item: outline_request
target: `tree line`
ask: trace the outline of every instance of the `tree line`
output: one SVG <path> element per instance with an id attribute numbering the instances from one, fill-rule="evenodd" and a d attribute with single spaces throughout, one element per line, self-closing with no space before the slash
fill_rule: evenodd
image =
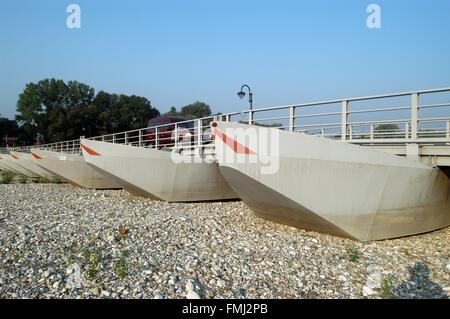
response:
<path id="1" fill-rule="evenodd" d="M 77 139 L 81 136 L 91 137 L 146 127 L 148 120 L 160 116 L 159 110 L 153 106 L 147 98 L 134 95 L 114 94 L 103 91 L 95 92 L 94 88 L 77 81 L 70 81 L 66 83 L 62 80 L 52 79 L 45 79 L 35 83 L 29 83 L 18 97 L 17 106 L 17 114 L 14 120 L 0 117 L 0 135 L 3 147 L 7 143 L 2 139 L 6 136 L 13 136 L 18 138 L 16 145 L 31 145 L 37 142 L 44 143 L 50 143 L 59 141 Z M 184 106 L 178 112 L 174 106 L 166 115 L 178 116 L 188 119 L 211 115 L 210 105 L 198 101 L 192 104 Z"/>

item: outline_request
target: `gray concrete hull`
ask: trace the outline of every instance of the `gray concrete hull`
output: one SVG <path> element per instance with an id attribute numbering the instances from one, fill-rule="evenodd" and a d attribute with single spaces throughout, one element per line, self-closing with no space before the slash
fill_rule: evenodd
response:
<path id="1" fill-rule="evenodd" d="M 13 173 L 26 176 L 31 178 L 35 178 L 39 177 L 39 176 L 25 168 L 21 166 L 16 163 L 17 159 L 15 159 L 9 154 L 3 154 L 1 155 L 2 159 L 2 165 L 10 169 L 8 170 L 12 172 L 14 172 Z"/>
<path id="2" fill-rule="evenodd" d="M 11 152 L 11 154 L 15 156 L 14 163 L 20 166 L 36 175 L 38 177 L 40 177 L 45 178 L 50 180 L 56 177 L 55 175 L 50 173 L 49 171 L 45 170 L 36 164 L 34 163 L 32 155 L 28 153 L 16 152 Z"/>
<path id="3" fill-rule="evenodd" d="M 33 158 L 34 162 L 41 167 L 56 176 L 75 185 L 90 189 L 121 189 L 122 187 L 117 180 L 103 174 L 95 169 L 84 161 L 83 156 L 75 154 L 67 154 L 43 150 L 32 150 L 32 152 L 35 156 Z"/>
<path id="4" fill-rule="evenodd" d="M 5 162 L 1 156 L 0 154 L 0 170 L 6 171 L 10 171 L 12 170 L 8 167 L 7 166 L 4 162 Z"/>
<path id="5" fill-rule="evenodd" d="M 233 157 L 235 150 L 216 136 L 216 151 L 221 171 L 228 183 L 258 216 L 277 222 L 305 229 L 356 239 L 362 241 L 379 240 L 423 233 L 443 228 L 450 224 L 450 179 L 438 168 L 433 168 L 408 159 L 367 148 L 303 134 L 280 131 L 278 139 L 278 157 L 279 168 L 275 174 L 262 174 L 260 169 L 263 165 L 256 154 L 247 154 L 248 159 L 253 156 L 253 161 L 239 163 L 227 160 Z M 217 128 L 223 133 L 238 128 L 245 130 L 250 126 L 234 123 L 218 122 Z M 237 135 L 230 138 L 245 141 L 245 137 Z M 252 127 L 255 131 L 269 130 L 265 128 Z"/>
<path id="6" fill-rule="evenodd" d="M 21 175 L 21 173 L 17 171 L 13 168 L 7 164 L 5 160 L 2 161 L 2 166 L 1 166 L 3 170 L 7 171 L 12 173 Z"/>
<path id="7" fill-rule="evenodd" d="M 220 173 L 216 163 L 181 163 L 177 164 L 172 160 L 170 152 L 111 143 L 87 140 L 82 140 L 83 152 L 86 162 L 103 171 L 119 178 L 124 185 L 124 189 L 134 194 L 171 202 L 190 202 L 234 199 L 238 197 L 228 185 Z M 86 147 L 92 152 L 86 152 Z"/>

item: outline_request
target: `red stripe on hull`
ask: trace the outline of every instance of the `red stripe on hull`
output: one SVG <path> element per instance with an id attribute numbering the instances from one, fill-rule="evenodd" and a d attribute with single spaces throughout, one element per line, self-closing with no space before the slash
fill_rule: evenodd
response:
<path id="1" fill-rule="evenodd" d="M 31 151 L 31 155 L 36 159 L 41 160 L 44 159 L 36 153 L 32 152 Z"/>
<path id="2" fill-rule="evenodd" d="M 221 139 L 223 143 L 224 143 L 234 151 L 235 153 L 240 154 L 251 155 L 255 155 L 256 153 L 251 150 L 237 141 L 223 133 L 221 130 L 216 127 L 215 129 L 214 127 L 214 134 Z"/>
<path id="3" fill-rule="evenodd" d="M 87 152 L 89 154 L 93 156 L 100 156 L 102 155 L 96 152 L 90 148 L 82 144 L 80 144 L 81 148 Z"/>

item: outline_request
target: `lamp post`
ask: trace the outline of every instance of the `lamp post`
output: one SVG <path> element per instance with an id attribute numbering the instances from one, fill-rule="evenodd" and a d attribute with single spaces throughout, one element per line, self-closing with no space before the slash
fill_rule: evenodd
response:
<path id="1" fill-rule="evenodd" d="M 249 86 L 247 85 L 243 85 L 241 88 L 241 89 L 237 94 L 240 99 L 243 99 L 246 95 L 246 93 L 242 90 L 245 88 L 247 88 L 249 92 L 249 98 L 250 110 L 252 110 L 253 104 L 253 95 Z"/>

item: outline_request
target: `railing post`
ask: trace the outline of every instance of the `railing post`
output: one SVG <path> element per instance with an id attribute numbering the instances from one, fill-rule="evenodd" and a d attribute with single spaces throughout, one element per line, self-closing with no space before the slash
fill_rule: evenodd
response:
<path id="1" fill-rule="evenodd" d="M 446 130 L 446 137 L 450 139 L 450 120 L 447 121 Z"/>
<path id="2" fill-rule="evenodd" d="M 112 143 L 115 143 L 116 140 L 115 135 L 116 134 L 113 134 L 112 139 Z"/>
<path id="3" fill-rule="evenodd" d="M 197 119 L 198 132 L 197 143 L 200 148 L 202 144 L 202 121 L 200 118 L 198 121 Z M 195 135 L 195 132 L 194 133 Z"/>
<path id="4" fill-rule="evenodd" d="M 253 125 L 253 110 L 249 110 L 249 116 L 248 123 L 249 125 Z"/>
<path id="5" fill-rule="evenodd" d="M 409 123 L 405 123 L 405 139 L 409 139 Z"/>
<path id="6" fill-rule="evenodd" d="M 348 125 L 349 140 L 352 140 L 353 138 L 353 127 L 350 125 Z"/>
<path id="7" fill-rule="evenodd" d="M 139 147 L 143 146 L 142 145 L 142 130 L 139 130 Z"/>
<path id="8" fill-rule="evenodd" d="M 292 105 L 289 109 L 289 132 L 294 132 L 295 128 L 295 107 L 293 106 Z"/>
<path id="9" fill-rule="evenodd" d="M 128 134 L 126 131 L 124 134 L 124 144 L 127 145 L 128 145 Z"/>
<path id="10" fill-rule="evenodd" d="M 346 141 L 347 139 L 347 134 L 348 116 L 348 102 L 349 101 L 346 100 L 342 101 L 342 115 L 341 113 L 342 118 L 341 131 L 341 139 L 342 141 Z"/>
<path id="11" fill-rule="evenodd" d="M 325 128 L 321 128 L 321 136 L 322 138 L 325 137 Z"/>
<path id="12" fill-rule="evenodd" d="M 374 123 L 370 124 L 370 140 L 374 140 L 374 124 L 372 124 Z"/>
<path id="13" fill-rule="evenodd" d="M 230 116 L 231 115 L 227 114 L 225 116 L 225 121 L 228 122 L 230 121 Z"/>
<path id="14" fill-rule="evenodd" d="M 158 149 L 158 142 L 159 132 L 159 128 L 157 127 L 155 127 L 155 139 L 154 144 L 156 149 Z"/>
<path id="15" fill-rule="evenodd" d="M 178 125 L 179 124 L 175 123 L 174 138 L 175 139 L 174 142 L 174 146 L 176 149 L 178 142 Z"/>
<path id="16" fill-rule="evenodd" d="M 416 141 L 418 137 L 418 121 L 419 101 L 419 95 L 418 93 L 414 93 L 413 92 L 412 97 L 411 122 L 411 139 L 412 141 Z"/>

